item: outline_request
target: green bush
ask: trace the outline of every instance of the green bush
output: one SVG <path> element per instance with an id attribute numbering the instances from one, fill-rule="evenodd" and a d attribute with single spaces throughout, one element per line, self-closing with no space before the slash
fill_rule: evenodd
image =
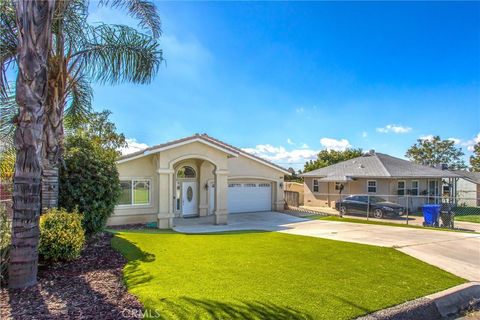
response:
<path id="1" fill-rule="evenodd" d="M 8 269 L 9 257 L 11 242 L 11 221 L 7 214 L 6 203 L 0 203 L 0 284 L 5 284 L 8 276 Z"/>
<path id="2" fill-rule="evenodd" d="M 66 150 L 64 160 L 66 165 L 61 169 L 60 176 L 59 206 L 71 211 L 76 208 L 84 215 L 83 224 L 85 230 L 87 234 L 93 234 L 100 231 L 105 227 L 107 219 L 112 214 L 121 191 L 118 173 L 115 161 L 117 154 L 110 149 L 102 147 L 93 140 L 83 135 L 69 136 L 66 142 Z"/>
<path id="3" fill-rule="evenodd" d="M 82 226 L 82 215 L 75 212 L 70 213 L 62 209 L 51 209 L 40 217 L 40 236 L 39 253 L 44 259 L 56 261 L 61 260 L 72 260 L 79 257 L 85 242 L 85 235 Z"/>

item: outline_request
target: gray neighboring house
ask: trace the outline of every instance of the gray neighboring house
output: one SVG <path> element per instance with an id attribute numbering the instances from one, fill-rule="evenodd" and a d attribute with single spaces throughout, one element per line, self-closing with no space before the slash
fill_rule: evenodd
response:
<path id="1" fill-rule="evenodd" d="M 416 210 L 425 203 L 433 203 L 438 202 L 440 198 L 434 198 L 442 195 L 443 179 L 456 179 L 458 175 L 450 171 L 417 164 L 385 154 L 370 151 L 362 156 L 326 167 L 301 174 L 304 179 L 304 206 L 334 207 L 337 200 L 342 196 L 352 194 L 365 194 L 383 196 L 389 200 L 406 206 L 406 196 L 409 195 L 408 207 L 412 210 Z M 343 192 L 339 194 L 343 184 Z"/>
<path id="2" fill-rule="evenodd" d="M 459 198 L 459 205 L 476 206 L 480 206 L 480 172 L 471 172 L 463 170 L 454 170 L 456 171 L 451 171 L 459 177 L 456 182 L 455 190 L 454 191 L 457 198 Z"/>

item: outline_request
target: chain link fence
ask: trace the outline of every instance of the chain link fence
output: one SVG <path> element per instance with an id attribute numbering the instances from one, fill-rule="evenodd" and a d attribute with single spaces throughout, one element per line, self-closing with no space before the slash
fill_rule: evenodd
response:
<path id="1" fill-rule="evenodd" d="M 480 198 L 461 196 L 410 195 L 352 194 L 340 194 L 336 193 L 320 194 L 315 193 L 315 199 L 310 199 L 301 208 L 329 215 L 335 215 L 359 219 L 419 226 L 444 228 L 480 232 Z"/>

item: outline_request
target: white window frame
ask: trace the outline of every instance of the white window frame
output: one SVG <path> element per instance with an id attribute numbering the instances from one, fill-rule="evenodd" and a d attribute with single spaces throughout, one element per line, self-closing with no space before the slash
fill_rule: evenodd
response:
<path id="1" fill-rule="evenodd" d="M 404 180 L 398 180 L 397 183 L 397 195 L 399 196 L 405 196 L 406 194 L 406 181 Z M 402 181 L 403 183 L 403 188 L 400 188 L 399 185 Z M 401 195 L 399 193 L 400 190 L 403 190 L 403 194 Z"/>
<path id="2" fill-rule="evenodd" d="M 118 179 L 120 180 L 118 181 L 130 181 L 131 187 L 131 203 L 129 204 L 119 204 L 115 205 L 119 208 L 138 207 L 148 207 L 152 205 L 152 191 L 153 187 L 152 180 L 151 178 L 141 177 L 122 177 Z M 134 189 L 133 182 L 136 181 L 148 181 L 149 185 L 149 189 L 148 191 L 149 199 L 148 197 L 149 202 L 147 203 L 138 204 L 134 204 Z"/>
<path id="3" fill-rule="evenodd" d="M 377 192 L 377 180 L 367 180 L 366 186 L 367 188 L 367 193 L 372 194 L 376 194 Z M 375 184 L 374 186 L 370 186 L 369 184 L 370 182 L 374 182 Z M 375 191 L 369 191 L 369 188 L 375 188 Z"/>
<path id="4" fill-rule="evenodd" d="M 419 185 L 419 180 L 412 180 L 411 183 L 412 188 L 411 189 L 411 195 L 416 196 L 420 195 L 419 194 L 419 189 L 420 183 Z M 414 183 L 416 183 L 416 187 L 414 187 Z M 416 191 L 414 194 L 413 190 L 417 190 Z"/>
<path id="5" fill-rule="evenodd" d="M 314 193 L 318 193 L 319 191 L 319 183 L 318 179 L 313 179 L 312 188 L 312 189 Z M 314 189 L 316 188 L 317 190 Z"/>

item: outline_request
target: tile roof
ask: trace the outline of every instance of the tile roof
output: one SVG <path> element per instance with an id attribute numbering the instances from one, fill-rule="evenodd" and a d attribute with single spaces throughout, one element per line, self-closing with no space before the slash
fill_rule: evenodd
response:
<path id="1" fill-rule="evenodd" d="M 449 171 L 421 165 L 405 160 L 390 156 L 386 154 L 378 153 L 372 153 L 338 163 L 333 165 L 308 172 L 299 175 L 305 177 L 331 177 L 372 178 L 417 178 L 421 177 L 428 178 L 439 178 L 458 177 L 457 175 Z"/>
<path id="2" fill-rule="evenodd" d="M 187 137 L 156 145 L 147 148 L 136 152 L 121 156 L 116 161 L 124 160 L 144 155 L 146 152 L 171 146 L 192 140 L 200 139 L 213 144 L 221 148 L 226 149 L 235 154 L 242 154 L 252 158 L 258 161 L 265 163 L 278 169 L 281 171 L 289 172 L 286 169 L 274 163 L 262 158 L 255 155 L 249 153 L 239 148 L 233 146 L 210 136 L 204 133 L 205 134 L 195 134 Z"/>

